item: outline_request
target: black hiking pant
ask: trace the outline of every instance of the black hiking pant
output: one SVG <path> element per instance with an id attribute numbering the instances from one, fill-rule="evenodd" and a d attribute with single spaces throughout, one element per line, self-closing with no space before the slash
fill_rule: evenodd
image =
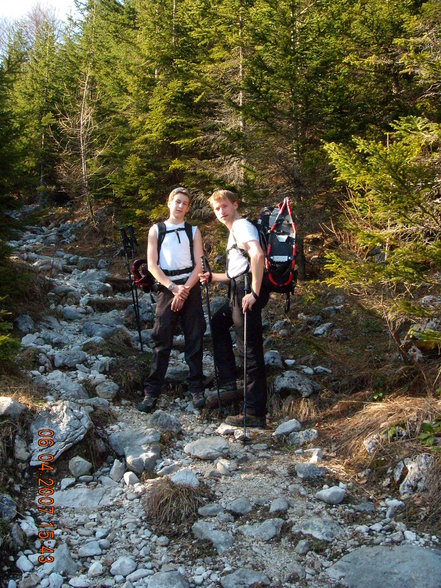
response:
<path id="1" fill-rule="evenodd" d="M 236 334 L 236 342 L 239 355 L 243 363 L 244 353 L 244 315 L 242 309 L 242 299 L 244 295 L 244 276 L 240 277 L 230 281 L 230 302 L 221 307 L 212 317 L 212 326 L 214 357 L 218 371 L 220 385 L 236 381 L 236 368 L 230 329 L 233 324 Z M 247 413 L 251 415 L 262 416 L 266 415 L 267 390 L 263 346 L 262 321 L 261 311 L 268 301 L 269 294 L 263 290 L 257 301 L 247 313 L 247 386 L 246 391 Z M 251 279 L 249 275 L 249 284 L 251 284 Z"/>
<path id="2" fill-rule="evenodd" d="M 199 282 L 191 289 L 188 297 L 180 311 L 176 312 L 171 310 L 173 295 L 168 289 L 161 287 L 157 295 L 156 315 L 152 333 L 152 337 L 154 344 L 153 356 L 150 373 L 145 383 L 144 392 L 154 397 L 158 397 L 164 382 L 173 343 L 173 338 L 178 321 L 180 321 L 184 335 L 185 343 L 184 353 L 186 362 L 189 368 L 187 382 L 190 393 L 203 392 L 203 370 L 202 365 L 203 345 L 203 337 L 206 327 L 201 298 L 201 290 Z"/>

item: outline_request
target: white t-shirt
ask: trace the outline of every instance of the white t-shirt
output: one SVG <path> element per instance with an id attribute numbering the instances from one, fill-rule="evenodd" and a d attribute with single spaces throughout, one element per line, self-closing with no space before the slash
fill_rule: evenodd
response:
<path id="1" fill-rule="evenodd" d="M 249 259 L 233 245 L 237 244 L 238 248 L 249 241 L 255 241 L 259 242 L 259 237 L 257 229 L 251 222 L 244 218 L 234 220 L 227 244 L 228 257 L 227 262 L 227 273 L 228 277 L 233 278 L 237 277 L 250 269 Z"/>
<path id="2" fill-rule="evenodd" d="M 185 223 L 175 225 L 165 220 L 165 226 L 167 231 L 172 230 L 174 232 L 166 233 L 160 249 L 159 261 L 159 265 L 162 270 L 167 270 L 171 271 L 181 269 L 188 268 L 192 266 L 189 241 L 185 230 L 176 231 L 176 229 L 184 229 Z M 190 271 L 179 275 L 169 276 L 170 280 L 174 281 L 186 278 L 192 273 Z M 196 232 L 196 226 L 192 226 L 193 240 Z M 159 232 L 158 225 L 156 225 L 156 234 L 158 238 Z"/>

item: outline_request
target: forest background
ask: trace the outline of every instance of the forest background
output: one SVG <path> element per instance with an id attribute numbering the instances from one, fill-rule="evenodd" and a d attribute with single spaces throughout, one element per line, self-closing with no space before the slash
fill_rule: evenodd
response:
<path id="1" fill-rule="evenodd" d="M 248 211 L 290 195 L 299 232 L 300 251 L 303 237 L 321 231 L 332 237 L 322 278 L 357 295 L 382 316 L 405 361 L 412 362 L 400 338 L 400 329 L 428 315 L 419 301 L 422 294 L 440 290 L 441 248 L 441 99 L 441 4 L 439 0 L 156 0 L 92 0 L 76 3 L 77 13 L 67 24 L 57 21 L 50 12 L 37 8 L 21 21 L 1 23 L 0 55 L 0 238 L 0 366 L 5 369 L 19 346 L 11 334 L 11 302 L 26 285 L 10 260 L 7 243 L 13 223 L 5 211 L 36 200 L 50 209 L 67 202 L 84 207 L 93 225 L 98 206 L 111 206 L 118 221 L 143 229 L 163 212 L 165 197 L 172 187 L 183 184 L 195 194 L 194 217 L 205 222 L 209 215 L 205 199 L 216 186 L 235 189 Z M 431 328 L 423 335 L 440 348 L 441 334 Z M 439 371 L 429 383 L 430 391 L 439 386 Z"/>

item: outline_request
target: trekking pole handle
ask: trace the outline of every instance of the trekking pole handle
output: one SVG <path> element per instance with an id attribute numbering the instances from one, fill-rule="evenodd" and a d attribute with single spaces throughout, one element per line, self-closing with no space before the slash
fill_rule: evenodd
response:
<path id="1" fill-rule="evenodd" d="M 246 273 L 244 276 L 244 293 L 247 294 L 249 293 L 249 283 L 248 276 Z M 256 297 L 256 294 L 252 291 L 254 295 L 254 297 Z M 257 299 L 257 298 L 254 299 L 258 300 Z"/>
<path id="2" fill-rule="evenodd" d="M 132 225 L 129 225 L 128 228 L 129 236 L 132 248 L 133 248 L 138 245 L 138 243 L 135 236 L 134 230 Z"/>
<path id="3" fill-rule="evenodd" d="M 120 231 L 121 235 L 123 248 L 126 255 L 127 255 L 129 247 L 129 240 L 126 231 L 124 227 L 121 227 Z"/>
<path id="4" fill-rule="evenodd" d="M 212 282 L 212 273 L 209 262 L 205 255 L 202 255 L 201 257 L 202 269 L 204 273 L 208 272 L 209 274 L 208 284 Z"/>

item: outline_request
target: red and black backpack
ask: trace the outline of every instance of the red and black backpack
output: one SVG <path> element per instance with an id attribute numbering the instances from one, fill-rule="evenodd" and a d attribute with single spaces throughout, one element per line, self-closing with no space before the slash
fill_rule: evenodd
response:
<path id="1" fill-rule="evenodd" d="M 258 220 L 249 220 L 258 230 L 260 244 L 265 254 L 265 268 L 262 285 L 268 292 L 275 292 L 285 294 L 286 298 L 285 313 L 290 309 L 290 295 L 294 290 L 297 278 L 296 261 L 296 228 L 293 220 L 288 196 L 283 201 L 273 208 L 266 207 L 262 210 Z M 235 243 L 229 249 L 236 248 L 247 258 L 248 254 Z M 249 265 L 246 271 L 250 270 Z"/>
<path id="2" fill-rule="evenodd" d="M 289 309 L 290 302 L 289 297 L 294 290 L 297 278 L 296 261 L 296 228 L 293 220 L 288 196 L 274 208 L 265 207 L 261 212 L 260 217 L 256 223 L 259 233 L 260 242 L 265 254 L 265 269 L 263 285 L 268 291 L 286 294 L 286 302 L 285 311 Z"/>

